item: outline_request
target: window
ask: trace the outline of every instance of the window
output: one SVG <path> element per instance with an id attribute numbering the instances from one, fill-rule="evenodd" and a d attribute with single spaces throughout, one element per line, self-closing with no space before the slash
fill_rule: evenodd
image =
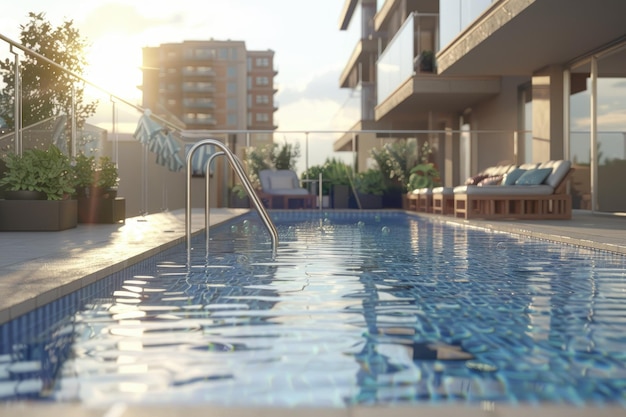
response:
<path id="1" fill-rule="evenodd" d="M 269 85 L 269 81 L 268 77 L 262 76 L 258 77 L 256 77 L 256 85 Z"/>
<path id="2" fill-rule="evenodd" d="M 215 51 L 211 48 L 196 48 L 194 51 L 194 58 L 199 59 L 209 59 L 214 57 L 215 55 Z"/>
<path id="3" fill-rule="evenodd" d="M 255 65 L 258 67 L 268 67 L 269 65 L 269 59 L 266 57 L 258 57 L 257 59 L 256 57 L 256 61 Z"/>
<path id="4" fill-rule="evenodd" d="M 266 113 L 257 113 L 256 116 L 256 121 L 259 122 L 269 122 L 269 115 Z"/>
<path id="5" fill-rule="evenodd" d="M 236 110 L 237 108 L 237 99 L 235 98 L 228 98 L 227 101 L 227 109 L 230 110 Z"/>
<path id="6" fill-rule="evenodd" d="M 236 94 L 237 92 L 237 83 L 233 82 L 228 82 L 227 85 L 227 93 L 232 94 Z"/>
<path id="7" fill-rule="evenodd" d="M 229 113 L 227 116 L 227 124 L 231 126 L 235 126 L 237 123 L 237 114 L 235 113 Z"/>
<path id="8" fill-rule="evenodd" d="M 235 78 L 237 75 L 237 68 L 234 66 L 229 66 L 227 69 L 227 76 L 230 78 Z"/>
<path id="9" fill-rule="evenodd" d="M 256 98 L 256 104 L 269 104 L 269 96 L 265 95 L 257 95 Z"/>

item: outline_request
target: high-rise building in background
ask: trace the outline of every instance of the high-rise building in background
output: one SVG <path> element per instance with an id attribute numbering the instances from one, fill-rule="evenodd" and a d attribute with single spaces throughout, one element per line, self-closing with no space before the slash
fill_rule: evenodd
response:
<path id="1" fill-rule="evenodd" d="M 277 73 L 274 68 L 274 50 L 248 51 L 243 41 L 206 40 L 162 44 L 156 47 L 144 47 L 143 52 L 143 101 L 142 106 L 175 124 L 183 130 L 242 131 L 272 131 L 276 129 L 274 114 L 277 109 L 274 100 L 274 78 Z M 239 145 L 261 143 L 271 143 L 272 133 L 258 134 L 245 138 L 231 132 L 231 145 Z"/>
<path id="2" fill-rule="evenodd" d="M 277 109 L 274 98 L 276 91 L 274 80 L 277 73 L 274 68 L 274 50 L 248 51 L 244 41 L 220 40 L 194 40 L 143 48 L 142 75 L 142 107 L 176 127 L 177 135 L 185 147 L 183 156 L 195 141 L 206 138 L 216 138 L 225 143 L 240 159 L 245 160 L 245 151 L 249 146 L 257 147 L 273 144 L 273 131 L 277 129 L 274 116 Z M 230 191 L 236 180 L 232 171 L 222 158 L 218 158 L 211 167 L 212 189 L 211 205 L 228 206 Z M 170 201 L 180 202 L 180 186 L 166 186 L 163 178 L 155 185 L 163 188 L 162 194 Z M 202 176 L 208 160 L 208 153 L 197 152 L 193 160 L 193 174 Z M 204 181 L 192 181 L 192 205 L 204 204 L 200 198 L 204 193 Z M 209 148 L 200 148 L 203 152 Z"/>

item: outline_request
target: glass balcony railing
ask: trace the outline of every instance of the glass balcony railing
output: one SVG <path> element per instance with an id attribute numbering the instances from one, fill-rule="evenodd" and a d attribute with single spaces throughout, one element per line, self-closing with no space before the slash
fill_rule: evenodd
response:
<path id="1" fill-rule="evenodd" d="M 438 36 L 438 14 L 417 14 L 413 13 L 407 19 L 381 54 L 377 63 L 377 84 L 378 103 L 382 102 L 402 84 L 416 73 L 432 73 L 435 67 L 434 56 L 438 49 L 435 42 Z"/>

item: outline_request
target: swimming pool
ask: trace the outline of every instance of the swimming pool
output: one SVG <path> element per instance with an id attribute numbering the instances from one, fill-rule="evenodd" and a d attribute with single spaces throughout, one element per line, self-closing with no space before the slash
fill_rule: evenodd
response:
<path id="1" fill-rule="evenodd" d="M 4 398 L 27 397 L 94 404 L 121 402 L 154 403 L 207 403 L 220 405 L 341 406 L 356 404 L 410 404 L 473 403 L 485 400 L 506 403 L 611 404 L 624 405 L 626 381 L 626 303 L 626 262 L 623 256 L 435 222 L 399 212 L 272 212 L 282 240 L 275 257 L 255 214 L 213 229 L 209 264 L 204 266 L 204 243 L 197 241 L 191 273 L 186 269 L 184 247 L 162 254 L 157 259 L 114 278 L 81 309 L 32 342 L 6 343 L 7 338 L 18 338 L 14 331 L 2 330 L 3 354 L 0 365 L 0 393 Z"/>

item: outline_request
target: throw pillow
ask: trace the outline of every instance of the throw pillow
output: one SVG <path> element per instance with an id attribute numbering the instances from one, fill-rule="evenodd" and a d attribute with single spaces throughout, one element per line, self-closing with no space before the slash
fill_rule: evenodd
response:
<path id="1" fill-rule="evenodd" d="M 538 169 L 529 170 L 524 173 L 515 183 L 517 185 L 538 185 L 542 183 L 549 176 L 552 171 L 552 168 L 536 168 Z"/>
<path id="2" fill-rule="evenodd" d="M 465 185 L 476 185 L 481 181 L 488 177 L 488 175 L 484 174 L 478 174 L 476 175 L 471 177 L 466 180 Z"/>
<path id="3" fill-rule="evenodd" d="M 517 168 L 512 171 L 505 174 L 502 183 L 502 185 L 515 185 L 517 180 L 527 171 L 525 169 Z"/>
<path id="4" fill-rule="evenodd" d="M 502 175 L 493 175 L 495 176 L 491 176 L 484 179 L 478 183 L 478 186 L 493 185 L 499 185 L 502 181 L 504 176 Z"/>

